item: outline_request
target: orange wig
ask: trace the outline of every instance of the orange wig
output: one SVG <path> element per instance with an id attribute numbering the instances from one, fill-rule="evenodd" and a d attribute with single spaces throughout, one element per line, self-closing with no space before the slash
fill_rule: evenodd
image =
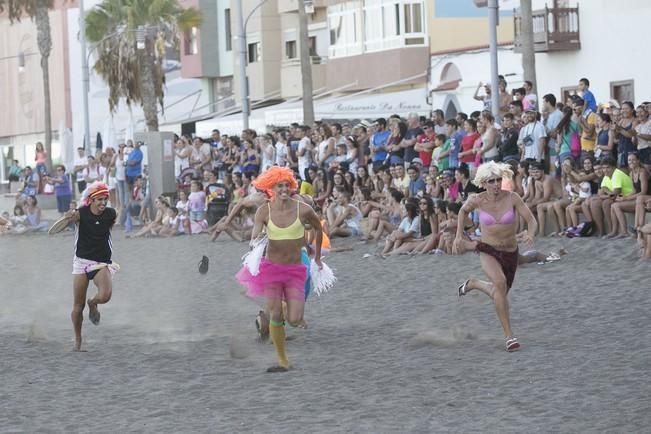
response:
<path id="1" fill-rule="evenodd" d="M 290 183 L 289 184 L 290 189 L 294 191 L 298 189 L 298 183 L 295 178 L 294 173 L 291 169 L 284 167 L 272 166 L 256 178 L 252 183 L 255 188 L 262 191 L 269 197 L 273 199 L 275 196 L 273 189 L 277 184 L 284 182 Z"/>

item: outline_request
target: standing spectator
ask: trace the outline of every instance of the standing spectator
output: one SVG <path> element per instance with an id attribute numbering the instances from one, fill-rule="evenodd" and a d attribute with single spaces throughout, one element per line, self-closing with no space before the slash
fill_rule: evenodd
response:
<path id="1" fill-rule="evenodd" d="M 124 152 L 127 144 L 121 143 L 118 147 L 117 157 L 115 164 L 115 174 L 117 193 L 117 197 L 116 210 L 119 216 L 121 209 L 127 205 L 129 193 L 126 181 L 126 164 Z"/>
<path id="2" fill-rule="evenodd" d="M 509 103 L 509 113 L 513 114 L 514 126 L 519 129 L 520 129 L 522 125 L 521 121 L 523 112 L 523 108 L 522 101 L 518 100 L 514 100 Z"/>
<path id="3" fill-rule="evenodd" d="M 502 161 L 506 162 L 510 160 L 520 161 L 520 153 L 518 145 L 519 130 L 515 125 L 513 113 L 506 113 L 502 120 L 502 127 L 499 133 L 500 134 L 500 138 L 498 147 L 500 156 Z"/>
<path id="4" fill-rule="evenodd" d="M 433 151 L 436 146 L 436 136 L 434 122 L 430 121 L 426 121 L 422 128 L 424 132 L 418 138 L 414 148 L 423 164 L 424 168 L 428 169 L 432 162 L 432 155 Z"/>
<path id="5" fill-rule="evenodd" d="M 61 216 L 70 209 L 70 205 L 72 198 L 72 192 L 69 177 L 64 166 L 59 164 L 56 168 L 56 176 L 44 178 L 46 182 L 54 186 L 54 190 L 57 203 L 57 209 Z"/>
<path id="6" fill-rule="evenodd" d="M 90 184 L 94 182 L 99 181 L 103 182 L 106 171 L 104 167 L 99 164 L 96 159 L 92 156 L 87 156 L 88 164 L 83 173 L 86 184 Z"/>
<path id="7" fill-rule="evenodd" d="M 327 124 L 323 123 L 318 129 L 320 142 L 318 143 L 316 151 L 316 163 L 318 166 L 328 170 L 331 162 L 334 161 L 336 154 L 336 146 L 339 142 L 339 138 L 335 137 L 331 129 Z M 345 139 L 342 140 L 341 144 L 345 145 Z M 338 128 L 341 127 L 337 124 Z"/>
<path id="8" fill-rule="evenodd" d="M 495 126 L 495 119 L 490 111 L 483 111 L 480 116 L 479 124 L 484 130 L 481 137 L 481 144 L 475 163 L 477 168 L 482 161 L 495 161 L 499 159 L 499 151 L 497 147 L 498 132 Z"/>
<path id="9" fill-rule="evenodd" d="M 637 124 L 635 128 L 636 137 L 635 137 L 639 158 L 641 163 L 647 170 L 651 172 L 651 119 L 649 113 L 649 108 L 651 105 L 647 103 L 646 105 L 643 104 L 637 107 Z"/>
<path id="10" fill-rule="evenodd" d="M 548 139 L 547 142 L 545 157 L 546 167 L 551 168 L 550 164 L 554 164 L 557 153 L 556 149 L 558 141 L 558 126 L 564 114 L 556 107 L 556 97 L 551 93 L 543 96 L 543 110 L 549 114 L 544 125 Z"/>
<path id="11" fill-rule="evenodd" d="M 133 190 L 135 183 L 135 179 L 142 176 L 142 166 L 143 154 L 141 149 L 140 149 L 143 143 L 140 141 L 136 142 L 134 147 L 128 154 L 126 164 L 126 169 L 125 173 L 129 191 Z"/>
<path id="12" fill-rule="evenodd" d="M 272 136 L 270 134 L 266 134 L 259 137 L 258 140 L 260 151 L 261 157 L 262 155 L 261 172 L 266 171 L 269 167 L 273 166 L 275 162 L 275 149 Z"/>
<path id="13" fill-rule="evenodd" d="M 523 104 L 523 108 L 525 111 L 532 110 L 536 111 L 538 105 L 537 101 L 537 97 L 534 91 L 532 81 L 526 80 L 523 85 L 524 93 L 522 100 Z"/>
<path id="14" fill-rule="evenodd" d="M 408 163 L 418 156 L 418 153 L 415 149 L 415 145 L 419 136 L 423 134 L 423 130 L 420 125 L 420 120 L 417 113 L 412 112 L 408 114 L 407 121 L 407 130 L 401 146 L 404 148 L 404 161 Z"/>
<path id="15" fill-rule="evenodd" d="M 193 152 L 193 148 L 189 140 L 184 136 L 182 136 L 176 141 L 175 146 L 175 176 L 178 177 L 182 174 L 184 170 L 190 167 L 190 158 Z"/>
<path id="16" fill-rule="evenodd" d="M 466 134 L 461 142 L 461 149 L 459 153 L 459 161 L 471 168 L 475 168 L 475 157 L 476 153 L 474 147 L 475 141 L 481 137 L 477 130 L 477 122 L 473 119 L 467 119 L 465 122 L 465 126 Z"/>
<path id="17" fill-rule="evenodd" d="M 482 109 L 491 111 L 491 89 L 490 84 L 479 82 L 472 98 L 478 101 L 481 101 L 483 105 Z M 483 85 L 484 93 L 480 97 L 479 92 Z"/>
<path id="18" fill-rule="evenodd" d="M 500 116 L 503 118 L 506 113 L 509 113 L 510 103 L 513 99 L 511 94 L 507 90 L 507 82 L 503 78 L 500 79 L 498 84 L 499 90 L 500 112 Z"/>
<path id="19" fill-rule="evenodd" d="M 597 116 L 592 109 L 586 107 L 585 101 L 580 98 L 576 98 L 573 102 L 573 109 L 581 129 L 581 136 L 580 140 L 581 146 L 580 161 L 584 161 L 587 157 L 594 157 L 594 153 L 596 141 L 596 130 Z"/>
<path id="20" fill-rule="evenodd" d="M 563 116 L 556 128 L 556 151 L 558 155 L 556 163 L 559 172 L 564 159 L 572 159 L 579 156 L 573 156 L 571 146 L 577 135 L 579 134 L 580 128 L 578 124 L 574 119 L 578 118 L 578 116 L 573 116 L 573 109 L 567 106 L 563 110 Z"/>
<path id="21" fill-rule="evenodd" d="M 86 182 L 84 176 L 84 171 L 88 165 L 88 160 L 85 154 L 85 151 L 83 147 L 77 147 L 78 156 L 74 161 L 74 167 L 73 171 L 75 175 L 78 191 L 81 194 L 85 190 L 86 186 Z"/>
<path id="22" fill-rule="evenodd" d="M 48 172 L 46 164 L 47 158 L 47 153 L 44 148 L 43 144 L 40 142 L 36 143 L 35 155 L 36 171 L 39 177 L 39 179 L 43 181 L 45 176 Z M 43 185 L 39 184 L 38 190 L 40 193 L 43 189 Z"/>
<path id="23" fill-rule="evenodd" d="M 578 85 L 578 89 L 581 96 L 583 100 L 585 105 L 584 110 L 589 109 L 596 113 L 597 110 L 597 104 L 596 99 L 591 91 L 589 90 L 590 84 L 589 80 L 586 78 L 580 78 Z"/>
<path id="24" fill-rule="evenodd" d="M 190 157 L 190 163 L 197 173 L 200 174 L 205 170 L 212 170 L 212 150 L 209 144 L 199 137 L 195 137 L 193 141 L 193 151 Z"/>
<path id="25" fill-rule="evenodd" d="M 390 130 L 391 134 L 387 143 L 387 149 L 389 152 L 389 165 L 404 165 L 404 161 L 405 149 L 403 145 L 403 140 L 407 132 L 407 124 L 398 119 L 392 119 L 390 122 Z"/>
<path id="26" fill-rule="evenodd" d="M 622 102 L 621 111 L 621 119 L 616 124 L 615 129 L 618 154 L 618 167 L 627 167 L 628 154 L 637 150 L 634 143 L 633 138 L 635 134 L 634 126 L 635 116 L 635 112 L 633 103 L 629 101 Z"/>
<path id="27" fill-rule="evenodd" d="M 299 140 L 296 154 L 298 161 L 299 175 L 302 179 L 305 175 L 305 170 L 312 165 L 313 159 L 314 147 L 308 135 L 310 129 L 306 126 L 301 126 L 295 129 L 296 138 Z"/>
<path id="28" fill-rule="evenodd" d="M 391 132 L 386 129 L 387 121 L 383 118 L 377 118 L 374 125 L 375 131 L 371 138 L 370 144 L 373 172 L 377 172 L 384 163 L 387 157 L 387 145 Z"/>
<path id="29" fill-rule="evenodd" d="M 531 110 L 526 112 L 526 117 L 527 123 L 520 131 L 518 144 L 522 153 L 522 159 L 529 161 L 535 161 L 542 162 L 544 151 L 545 140 L 546 134 L 545 129 L 541 122 L 538 121 L 536 112 Z"/>
<path id="30" fill-rule="evenodd" d="M 242 173 L 245 175 L 249 174 L 253 174 L 258 175 L 260 168 L 260 156 L 252 141 L 248 140 L 243 141 L 244 146 L 244 150 L 241 154 L 240 160 L 240 164 L 242 167 Z"/>
<path id="31" fill-rule="evenodd" d="M 443 111 L 440 109 L 436 109 L 433 113 L 434 130 L 437 135 L 442 134 L 446 134 L 447 130 L 447 126 L 445 122 L 445 117 Z"/>
<path id="32" fill-rule="evenodd" d="M 614 158 L 615 133 L 610 115 L 603 113 L 599 113 L 597 119 L 597 138 L 595 154 L 595 158 Z"/>
<path id="33" fill-rule="evenodd" d="M 275 155 L 276 155 L 275 164 L 281 167 L 291 167 L 292 165 L 290 161 L 290 152 L 289 146 L 287 140 L 287 135 L 286 131 L 282 130 L 276 134 Z"/>

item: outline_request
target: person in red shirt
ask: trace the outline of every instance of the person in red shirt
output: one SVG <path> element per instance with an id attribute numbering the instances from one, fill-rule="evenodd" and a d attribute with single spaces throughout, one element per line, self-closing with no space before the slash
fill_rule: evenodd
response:
<path id="1" fill-rule="evenodd" d="M 465 127 L 467 134 L 463 139 L 461 143 L 461 151 L 459 154 L 459 158 L 461 163 L 466 163 L 470 167 L 474 167 L 475 157 L 475 153 L 474 145 L 476 140 L 480 138 L 480 135 L 477 130 L 477 122 L 473 119 L 470 118 L 465 121 Z"/>
<path id="2" fill-rule="evenodd" d="M 427 121 L 422 127 L 424 134 L 419 135 L 414 148 L 419 154 L 419 158 L 422 160 L 424 168 L 430 168 L 432 157 L 432 153 L 435 147 L 436 132 L 432 121 Z"/>

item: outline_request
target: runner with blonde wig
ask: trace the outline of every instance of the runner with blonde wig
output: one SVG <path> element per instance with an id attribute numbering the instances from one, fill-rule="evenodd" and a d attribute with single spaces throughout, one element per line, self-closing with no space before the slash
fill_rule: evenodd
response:
<path id="1" fill-rule="evenodd" d="M 513 174 L 508 164 L 488 162 L 478 168 L 473 182 L 487 191 L 469 197 L 462 207 L 458 215 L 459 222 L 453 248 L 455 255 L 470 250 L 479 253 L 482 269 L 489 279 L 489 282 L 473 278 L 466 280 L 458 289 L 458 295 L 463 296 L 473 289 L 480 290 L 491 298 L 494 302 L 497 315 L 502 325 L 506 341 L 506 350 L 510 352 L 517 350 L 520 345 L 511 328 L 507 295 L 513 283 L 519 259 L 517 235 L 518 213 L 527 223 L 527 230 L 522 240 L 528 244 L 532 244 L 537 230 L 537 223 L 532 213 L 517 194 L 501 189 L 503 178 L 510 178 Z M 463 228 L 466 217 L 474 210 L 478 210 L 481 235 L 480 241 L 468 241 L 463 238 Z"/>

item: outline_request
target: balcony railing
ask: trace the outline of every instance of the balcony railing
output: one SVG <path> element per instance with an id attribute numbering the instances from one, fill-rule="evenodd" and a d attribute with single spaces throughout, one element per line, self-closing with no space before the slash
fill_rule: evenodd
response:
<path id="1" fill-rule="evenodd" d="M 580 41 L 579 20 L 579 9 L 577 4 L 577 7 L 567 8 L 546 8 L 542 10 L 533 11 L 532 15 L 533 17 L 534 48 L 535 52 L 565 51 L 572 50 L 579 50 L 581 47 Z M 514 13 L 515 51 L 521 51 L 521 16 Z"/>

